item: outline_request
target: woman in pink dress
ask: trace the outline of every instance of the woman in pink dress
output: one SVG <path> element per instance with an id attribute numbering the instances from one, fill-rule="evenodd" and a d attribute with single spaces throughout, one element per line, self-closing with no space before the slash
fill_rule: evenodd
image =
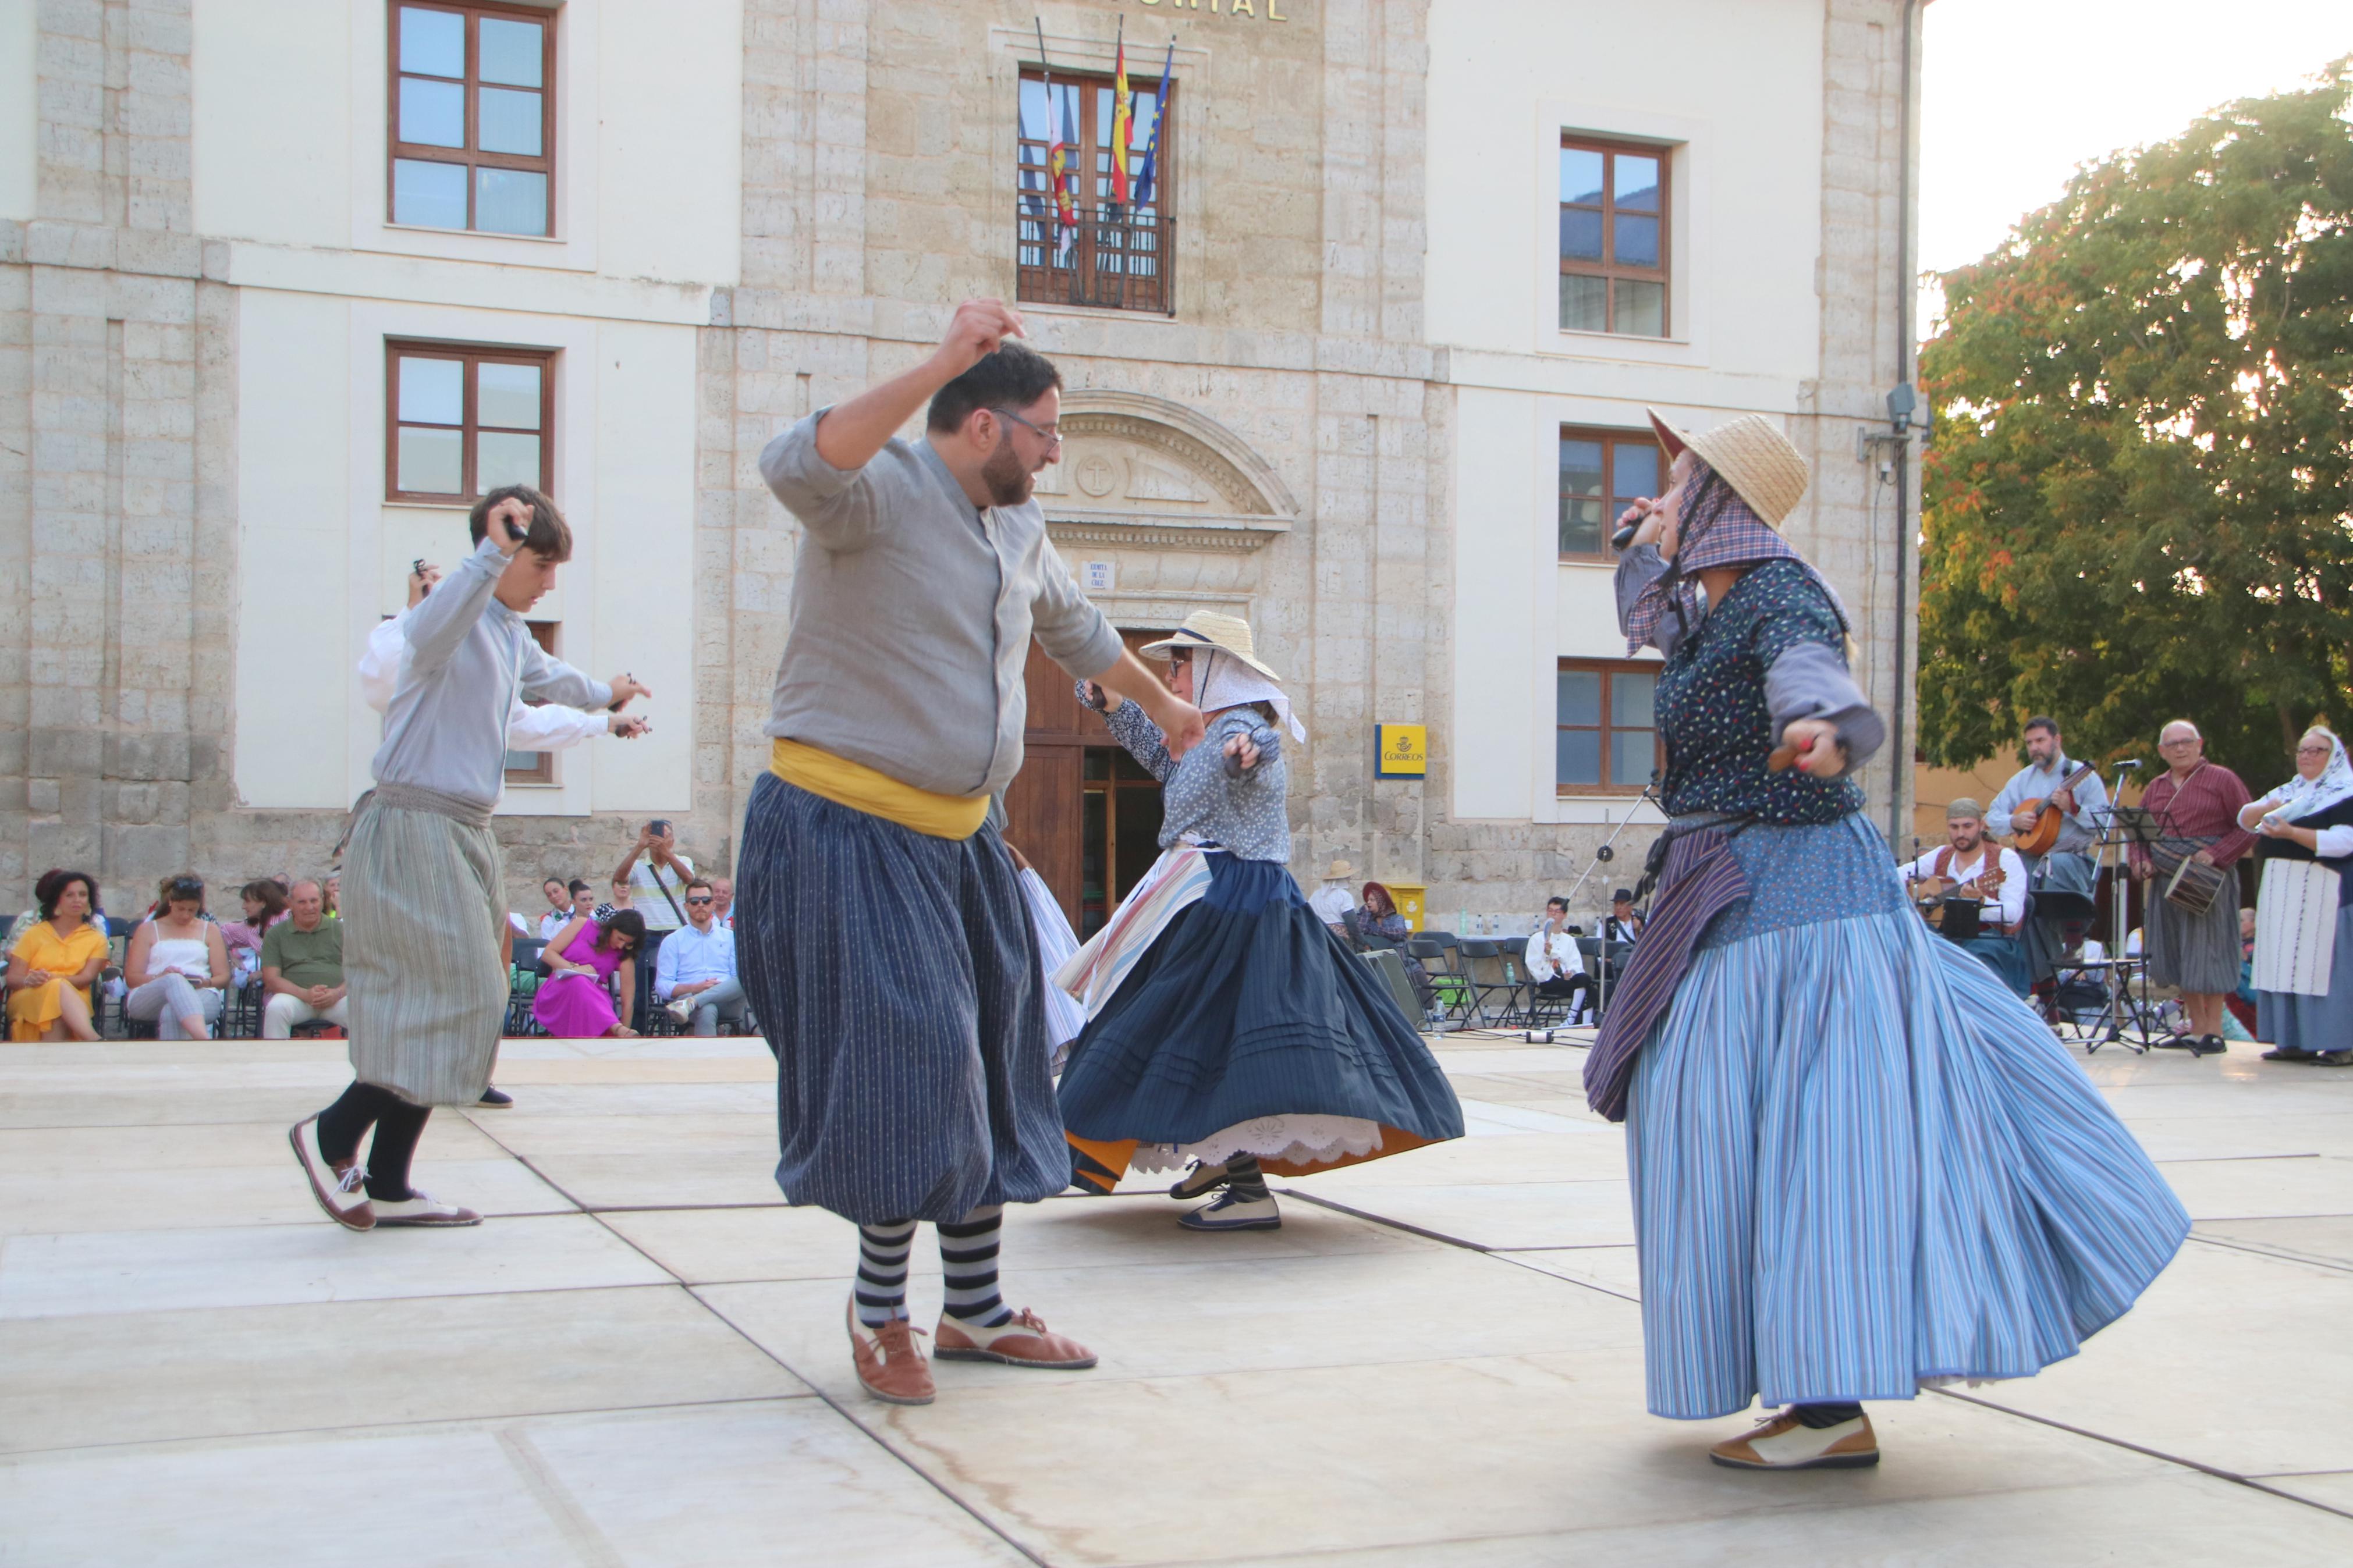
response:
<path id="1" fill-rule="evenodd" d="M 633 1005 L 635 995 L 635 954 L 642 945 L 645 930 L 642 915 L 632 910 L 620 910 L 602 919 L 577 916 L 549 940 L 541 958 L 550 976 L 540 984 L 533 1005 L 533 1016 L 550 1037 L 586 1038 L 635 1036 L 625 1016 L 617 1016 L 608 984 L 619 973 L 618 994 L 624 1009 Z"/>

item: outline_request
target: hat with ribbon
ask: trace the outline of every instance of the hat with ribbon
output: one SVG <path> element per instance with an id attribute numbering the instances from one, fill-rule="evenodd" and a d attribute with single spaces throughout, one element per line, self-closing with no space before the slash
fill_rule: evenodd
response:
<path id="1" fill-rule="evenodd" d="M 1770 420 L 1759 416 L 1743 416 L 1704 432 L 1694 433 L 1675 428 L 1655 407 L 1645 410 L 1670 462 L 1688 448 L 1723 478 L 1761 520 L 1778 531 L 1797 506 L 1809 484 L 1809 467 L 1793 444 Z"/>
<path id="2" fill-rule="evenodd" d="M 1278 722 L 1298 741 L 1306 740 L 1305 727 L 1297 719 L 1278 675 L 1256 658 L 1250 627 L 1245 618 L 1204 609 L 1189 614 L 1173 637 L 1139 647 L 1141 656 L 1166 662 L 1180 650 L 1193 657 L 1193 701 L 1206 714 L 1263 700 L 1275 711 Z"/>
<path id="3" fill-rule="evenodd" d="M 1251 630 L 1247 619 L 1209 610 L 1198 610 L 1187 616 L 1174 636 L 1139 647 L 1140 656 L 1166 663 L 1176 650 L 1209 647 L 1229 654 L 1270 680 L 1280 683 L 1282 677 L 1256 658 Z"/>

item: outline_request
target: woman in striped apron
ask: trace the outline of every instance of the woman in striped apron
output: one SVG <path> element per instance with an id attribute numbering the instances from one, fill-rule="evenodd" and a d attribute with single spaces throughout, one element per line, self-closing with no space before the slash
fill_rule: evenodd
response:
<path id="1" fill-rule="evenodd" d="M 2045 1026 L 1978 959 L 1933 935 L 1911 910 L 1849 772 L 1883 741 L 1884 728 L 1849 676 L 1843 605 L 1777 531 L 1807 486 L 1806 464 L 1775 426 L 1751 416 L 1697 437 L 1651 416 L 1674 463 L 1668 497 L 1626 513 L 1640 527 L 1618 567 L 1620 611 L 1631 651 L 1651 644 L 1665 653 L 1656 706 L 1669 756 L 1662 794 L 1672 826 L 1652 854 L 1661 890 L 1586 1068 L 1589 1102 L 1627 1127 L 1640 1254 L 1650 1410 L 1671 1419 L 1719 1419 L 1763 1401 L 1783 1408 L 1710 1452 L 1719 1465 L 1764 1469 L 1872 1466 L 1879 1450 L 1861 1401 L 1911 1398 L 1925 1384 L 2032 1375 L 2126 1310 L 2185 1239 L 2189 1218 L 2145 1155 Z"/>
<path id="2" fill-rule="evenodd" d="M 2338 736 L 2316 726 L 2302 736 L 2296 752 L 2297 776 L 2241 811 L 2240 825 L 2263 836 L 2255 852 L 2262 867 L 2253 966 L 2258 1037 L 2274 1045 L 2264 1058 L 2330 1067 L 2353 1067 L 2353 882 L 2343 874 L 2353 866 L 2353 765 Z"/>
<path id="3" fill-rule="evenodd" d="M 1264 1173 L 1303 1174 L 1463 1135 L 1460 1105 L 1428 1047 L 1371 972 L 1307 904 L 1291 875 L 1283 734 L 1305 738 L 1274 675 L 1256 659 L 1247 622 L 1213 612 L 1196 612 L 1174 637 L 1139 650 L 1170 664 L 1172 689 L 1208 717 L 1207 742 L 1174 761 L 1136 704 L 1107 700 L 1097 685 L 1081 683 L 1081 700 L 1105 714 L 1113 734 L 1164 785 L 1163 858 L 1103 929 L 1058 975 L 1086 1001 L 1090 1019 L 1071 1050 L 1059 1091 L 1078 1184 L 1107 1193 L 1126 1169 L 1191 1171 L 1169 1191 L 1179 1201 L 1219 1194 L 1178 1222 L 1197 1230 L 1272 1230 L 1282 1223 Z"/>

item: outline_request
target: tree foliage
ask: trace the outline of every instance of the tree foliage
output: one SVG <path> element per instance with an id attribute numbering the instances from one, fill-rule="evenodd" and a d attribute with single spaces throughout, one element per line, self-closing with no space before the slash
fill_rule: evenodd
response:
<path id="1" fill-rule="evenodd" d="M 1932 762 L 1966 767 L 2013 746 L 2025 716 L 2054 714 L 2078 758 L 2147 755 L 2163 721 L 2190 717 L 2209 737 L 2208 754 L 2244 773 L 2258 793 L 2287 774 L 2301 728 L 2327 714 L 2353 721 L 2353 489 L 2348 489 L 2348 433 L 2353 433 L 2353 57 L 2305 89 L 2234 103 L 2168 142 L 2081 169 L 2063 200 L 2025 218 L 2002 249 L 1944 276 L 1947 324 L 1922 353 L 1923 380 L 1939 411 L 1939 431 L 1924 462 L 1920 710 L 1921 748 Z"/>

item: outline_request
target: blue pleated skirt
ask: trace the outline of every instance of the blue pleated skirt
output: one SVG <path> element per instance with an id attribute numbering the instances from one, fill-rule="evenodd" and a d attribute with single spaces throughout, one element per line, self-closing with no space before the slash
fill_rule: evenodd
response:
<path id="1" fill-rule="evenodd" d="M 1287 1115 L 1354 1118 L 1411 1133 L 1416 1143 L 1462 1136 L 1460 1104 L 1431 1053 L 1385 987 L 1306 905 L 1283 865 L 1211 855 L 1212 886 L 1161 932 L 1073 1045 L 1059 1088 L 1062 1120 L 1082 1139 L 1184 1146 L 1258 1119 Z"/>
<path id="2" fill-rule="evenodd" d="M 2337 911 L 2334 929 L 2330 990 L 2323 995 L 2258 990 L 2256 1038 L 2280 1048 L 2316 1053 L 2353 1049 L 2353 905 L 2343 905 Z"/>
<path id="3" fill-rule="evenodd" d="M 2049 1029 L 1979 960 L 1932 933 L 1904 904 L 1883 839 L 1858 816 L 1828 826 L 1752 827 L 1733 840 L 1754 895 L 1717 917 L 1635 1065 L 1627 1121 L 1641 1260 L 1650 1410 L 1695 1420 L 1765 1405 L 1910 1398 L 1925 1381 L 2025 1377 L 2066 1356 L 2130 1307 L 2186 1239 L 2189 1219 L 2151 1163 Z"/>

